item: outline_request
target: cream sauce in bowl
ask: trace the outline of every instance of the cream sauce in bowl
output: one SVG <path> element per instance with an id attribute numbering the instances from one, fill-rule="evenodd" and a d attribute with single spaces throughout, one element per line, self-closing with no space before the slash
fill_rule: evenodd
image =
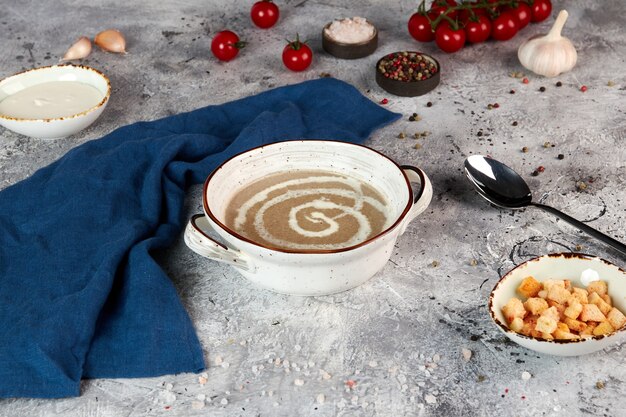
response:
<path id="1" fill-rule="evenodd" d="M 84 112 L 98 105 L 104 97 L 100 91 L 91 85 L 75 81 L 51 81 L 31 86 L 17 92 L 0 101 L 0 114 L 10 117 L 22 119 L 47 119 L 67 117 Z"/>

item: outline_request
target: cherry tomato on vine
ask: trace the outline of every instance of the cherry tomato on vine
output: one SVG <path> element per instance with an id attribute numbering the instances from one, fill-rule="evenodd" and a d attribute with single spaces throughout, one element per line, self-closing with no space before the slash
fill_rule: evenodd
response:
<path id="1" fill-rule="evenodd" d="M 227 30 L 216 33 L 211 44 L 211 51 L 216 58 L 222 61 L 229 61 L 236 57 L 239 52 L 239 50 L 245 46 L 245 42 L 240 41 L 239 37 L 234 32 Z"/>
<path id="2" fill-rule="evenodd" d="M 552 5 L 550 0 L 534 0 L 531 6 L 531 22 L 540 22 L 546 19 L 550 16 L 552 9 Z"/>
<path id="3" fill-rule="evenodd" d="M 492 30 L 491 35 L 493 39 L 500 41 L 504 41 L 508 40 L 512 38 L 517 34 L 518 30 L 517 22 L 515 18 L 509 12 L 504 12 L 497 17 L 492 23 Z"/>
<path id="4" fill-rule="evenodd" d="M 523 2 L 519 2 L 517 7 L 508 7 L 503 10 L 505 10 L 513 15 L 517 22 L 518 30 L 521 30 L 529 24 L 531 20 L 531 9 L 529 5 Z"/>
<path id="5" fill-rule="evenodd" d="M 412 37 L 418 41 L 423 42 L 430 42 L 434 40 L 435 36 L 432 30 L 431 26 L 430 21 L 426 15 L 421 14 L 418 12 L 411 16 L 408 23 L 408 30 Z"/>
<path id="6" fill-rule="evenodd" d="M 289 69 L 293 71 L 302 71 L 309 67 L 312 61 L 313 54 L 309 46 L 299 40 L 299 35 L 297 35 L 296 40 L 288 43 L 283 49 L 282 58 L 284 65 Z"/>
<path id="7" fill-rule="evenodd" d="M 431 7 L 428 13 L 432 20 L 433 19 L 440 15 L 444 13 L 448 8 L 457 6 L 456 0 L 435 0 L 431 5 Z M 451 19 L 455 19 L 458 15 L 458 11 L 452 11 L 445 15 L 451 18 Z"/>
<path id="8" fill-rule="evenodd" d="M 480 16 L 476 16 L 470 19 L 465 26 L 465 31 L 468 42 L 473 43 L 478 43 L 486 41 L 489 37 L 491 33 L 492 27 L 491 22 L 486 16 L 482 15 Z"/>
<path id="9" fill-rule="evenodd" d="M 488 17 L 488 13 L 487 9 L 481 8 L 472 8 L 474 9 L 470 9 L 460 10 L 458 18 L 461 23 L 465 24 L 469 21 L 472 16 L 483 16 L 483 15 Z M 471 3 L 469 4 L 474 4 L 475 2 Z"/>
<path id="10" fill-rule="evenodd" d="M 456 52 L 464 46 L 466 38 L 466 35 L 464 30 L 460 28 L 456 29 L 452 28 L 449 22 L 443 21 L 437 28 L 435 32 L 435 41 L 439 48 L 445 52 L 450 53 Z"/>
<path id="11" fill-rule="evenodd" d="M 252 20 L 254 24 L 260 28 L 265 29 L 269 28 L 275 25 L 279 18 L 280 13 L 277 5 L 272 2 L 272 0 L 261 0 L 253 4 L 250 11 L 251 20 Z"/>

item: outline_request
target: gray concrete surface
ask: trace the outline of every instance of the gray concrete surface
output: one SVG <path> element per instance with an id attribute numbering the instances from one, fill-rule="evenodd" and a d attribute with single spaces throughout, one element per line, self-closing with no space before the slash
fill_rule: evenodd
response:
<path id="1" fill-rule="evenodd" d="M 106 2 L 3 0 L 0 9 L 0 76 L 55 62 L 75 39 L 113 26 L 127 34 L 129 55 L 117 56 L 97 51 L 83 62 L 109 74 L 114 90 L 109 106 L 95 125 L 74 137 L 53 141 L 36 140 L 0 130 L 0 189 L 19 181 L 80 144 L 103 135 L 122 125 L 222 102 L 329 73 L 352 84 L 376 101 L 388 96 L 388 107 L 405 115 L 404 119 L 374 134 L 367 144 L 401 162 L 418 164 L 430 175 L 436 192 L 430 209 L 410 226 L 384 270 L 358 289 L 330 297 L 302 298 L 278 295 L 257 289 L 229 268 L 199 257 L 186 248 L 182 240 L 160 256 L 195 323 L 210 366 L 204 375 L 187 374 L 145 379 L 84 381 L 81 397 L 56 400 L 0 399 L 0 416 L 534 416 L 626 416 L 626 356 L 623 346 L 582 357 L 563 358 L 540 355 L 510 343 L 491 322 L 486 307 L 488 294 L 502 272 L 535 255 L 577 248 L 626 266 L 626 259 L 540 211 L 506 212 L 490 207 L 471 190 L 460 169 L 466 156 L 476 153 L 489 154 L 519 170 L 529 181 L 535 195 L 619 239 L 626 241 L 626 162 L 625 72 L 626 36 L 623 29 L 624 1 L 556 1 L 555 10 L 566 6 L 571 15 L 565 30 L 578 49 L 579 62 L 572 72 L 550 80 L 528 74 L 530 85 L 508 76 L 511 71 L 523 71 L 516 58 L 517 45 L 533 34 L 547 31 L 549 22 L 529 26 L 511 41 L 469 47 L 451 56 L 439 52 L 434 44 L 419 45 L 407 36 L 406 22 L 417 2 L 281 0 L 282 17 L 277 27 L 263 32 L 248 23 L 249 2 L 180 0 L 172 3 L 143 0 Z M 374 82 L 373 65 L 382 53 L 415 48 L 438 56 L 443 68 L 441 85 L 425 97 L 397 98 L 384 93 Z M 356 61 L 340 61 L 321 52 L 320 29 L 333 18 L 362 15 L 378 24 L 381 45 L 375 55 Z M 279 59 L 285 37 L 293 37 L 296 31 L 309 40 L 316 54 L 312 68 L 302 74 L 288 73 Z M 237 59 L 227 64 L 217 63 L 209 53 L 211 34 L 228 26 L 251 43 Z M 187 215 L 201 211 L 200 188 L 192 188 L 188 194 Z M 426 139 L 397 139 L 398 133 L 433 132 Z M 424 118 L 417 123 L 406 120 L 415 111 Z M 537 176 L 530 175 L 541 164 L 546 171 Z M 576 188 L 580 180 L 589 186 L 581 192 Z M 501 107 L 488 111 L 487 104 L 498 102 Z M 581 83 L 590 87 L 586 94 L 579 91 Z M 472 351 L 466 362 L 461 350 Z M 523 381 L 522 372 L 533 376 Z"/>

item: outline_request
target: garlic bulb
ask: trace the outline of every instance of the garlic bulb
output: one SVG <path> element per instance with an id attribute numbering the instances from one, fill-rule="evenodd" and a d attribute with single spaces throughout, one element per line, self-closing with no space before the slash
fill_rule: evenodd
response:
<path id="1" fill-rule="evenodd" d="M 91 53 L 92 49 L 92 45 L 90 39 L 83 36 L 78 39 L 66 52 L 62 59 L 64 61 L 80 59 L 87 57 Z"/>
<path id="2" fill-rule="evenodd" d="M 125 54 L 126 41 L 122 33 L 117 30 L 113 29 L 108 29 L 97 34 L 94 39 L 94 43 L 104 50 L 109 52 L 120 53 Z"/>
<path id="3" fill-rule="evenodd" d="M 571 41 L 567 38 L 561 36 L 562 29 L 567 19 L 568 15 L 567 11 L 562 10 L 559 14 L 553 26 L 548 34 L 536 36 L 528 40 L 521 45 L 518 50 L 518 57 L 521 64 L 526 68 L 534 73 L 548 77 L 554 77 L 562 73 L 570 70 L 575 66 L 577 59 L 577 53 Z"/>

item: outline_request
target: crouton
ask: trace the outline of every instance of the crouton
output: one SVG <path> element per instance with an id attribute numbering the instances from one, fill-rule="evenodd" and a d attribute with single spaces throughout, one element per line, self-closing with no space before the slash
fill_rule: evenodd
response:
<path id="1" fill-rule="evenodd" d="M 532 297 L 536 297 L 537 293 L 542 289 L 542 284 L 533 277 L 528 275 L 521 283 L 517 288 L 517 292 L 521 295 L 528 298 Z"/>
<path id="2" fill-rule="evenodd" d="M 520 333 L 525 335 L 527 336 L 531 336 L 536 337 L 533 334 L 537 322 L 538 316 L 533 315 L 529 315 L 524 318 L 523 323 L 523 327 Z"/>
<path id="3" fill-rule="evenodd" d="M 593 331 L 597 325 L 595 322 L 590 322 L 586 325 L 587 327 L 578 333 L 582 337 L 589 337 L 593 336 Z"/>
<path id="4" fill-rule="evenodd" d="M 564 314 L 567 317 L 571 319 L 577 319 L 581 312 L 582 312 L 583 306 L 577 299 L 573 299 L 573 301 L 570 300 L 569 306 L 565 309 Z"/>
<path id="5" fill-rule="evenodd" d="M 558 322 L 557 325 L 557 330 L 560 330 L 565 332 L 569 332 L 570 330 L 566 323 L 562 322 Z"/>
<path id="6" fill-rule="evenodd" d="M 558 329 L 554 332 L 554 338 L 560 340 L 573 340 L 581 338 L 577 335 L 569 332 Z"/>
<path id="7" fill-rule="evenodd" d="M 544 299 L 546 299 L 548 294 L 547 290 L 542 290 L 538 292 L 537 297 Z"/>
<path id="8" fill-rule="evenodd" d="M 543 289 L 549 292 L 551 288 L 556 286 L 560 288 L 565 289 L 565 284 L 563 280 L 555 280 L 549 279 L 544 281 L 543 282 Z"/>
<path id="9" fill-rule="evenodd" d="M 578 300 L 581 304 L 588 304 L 588 294 L 586 290 L 581 288 L 575 287 L 574 287 L 572 291 L 571 299 L 573 298 Z"/>
<path id="10" fill-rule="evenodd" d="M 560 321 L 560 314 L 557 309 L 556 307 L 552 306 L 545 310 L 544 310 L 540 316 L 543 316 L 551 319 L 555 321 L 556 322 Z"/>
<path id="11" fill-rule="evenodd" d="M 547 300 L 552 300 L 560 304 L 564 304 L 568 301 L 572 294 L 567 290 L 557 285 L 552 285 L 548 290 Z"/>
<path id="12" fill-rule="evenodd" d="M 589 296 L 589 303 L 594 304 L 599 308 L 602 313 L 606 316 L 611 309 L 612 307 L 604 301 L 604 299 L 599 295 L 595 292 Z"/>
<path id="13" fill-rule="evenodd" d="M 509 327 L 512 330 L 518 333 L 520 333 L 522 330 L 524 326 L 524 322 L 522 318 L 518 317 L 516 317 L 510 322 Z"/>
<path id="14" fill-rule="evenodd" d="M 587 290 L 590 295 L 595 292 L 596 293 L 601 296 L 607 294 L 608 292 L 608 286 L 607 282 L 603 281 L 593 281 L 587 286 Z"/>
<path id="15" fill-rule="evenodd" d="M 550 334 L 557 329 L 557 320 L 555 320 L 549 316 L 542 315 L 538 318 L 537 323 L 534 329 L 540 332 Z"/>
<path id="16" fill-rule="evenodd" d="M 581 321 L 586 321 L 584 322 L 593 321 L 603 322 L 606 318 L 599 308 L 594 304 L 585 304 L 579 317 Z"/>
<path id="17" fill-rule="evenodd" d="M 583 331 L 587 328 L 587 324 L 581 321 L 580 321 L 566 317 L 564 320 L 565 324 L 569 327 L 570 331 L 575 331 L 579 333 Z"/>
<path id="18" fill-rule="evenodd" d="M 607 321 L 602 321 L 598 326 L 594 328 L 593 333 L 593 335 L 597 336 L 607 334 L 612 332 L 615 330 L 611 324 Z"/>
<path id="19" fill-rule="evenodd" d="M 608 293 L 601 296 L 604 301 L 611 306 L 613 306 L 611 298 L 608 294 Z"/>
<path id="20" fill-rule="evenodd" d="M 569 291 L 571 292 L 572 284 L 571 286 L 571 281 L 567 279 L 565 279 L 564 282 L 564 288 Z"/>
<path id="21" fill-rule="evenodd" d="M 547 302 L 543 298 L 533 297 L 528 299 L 523 304 L 525 308 L 530 314 L 537 315 L 541 314 L 545 310 L 549 307 Z"/>
<path id="22" fill-rule="evenodd" d="M 522 302 L 517 298 L 511 298 L 507 304 L 501 309 L 508 323 L 512 322 L 514 318 L 519 317 L 524 318 L 527 312 L 524 307 Z"/>
<path id="23" fill-rule="evenodd" d="M 554 338 L 554 337 L 551 333 L 541 332 L 540 335 L 541 338 L 548 340 L 553 340 Z M 535 337 L 537 337 L 536 335 Z"/>
<path id="24" fill-rule="evenodd" d="M 626 317 L 621 311 L 614 307 L 610 310 L 610 311 L 607 316 L 608 321 L 614 329 L 619 329 L 623 327 L 626 322 Z"/>
<path id="25" fill-rule="evenodd" d="M 552 300 L 548 300 L 547 302 L 549 306 L 549 307 L 553 307 L 557 310 L 558 314 L 558 318 L 559 320 L 563 320 L 565 316 L 564 313 L 565 309 L 566 309 L 565 305 L 563 305 Z"/>

